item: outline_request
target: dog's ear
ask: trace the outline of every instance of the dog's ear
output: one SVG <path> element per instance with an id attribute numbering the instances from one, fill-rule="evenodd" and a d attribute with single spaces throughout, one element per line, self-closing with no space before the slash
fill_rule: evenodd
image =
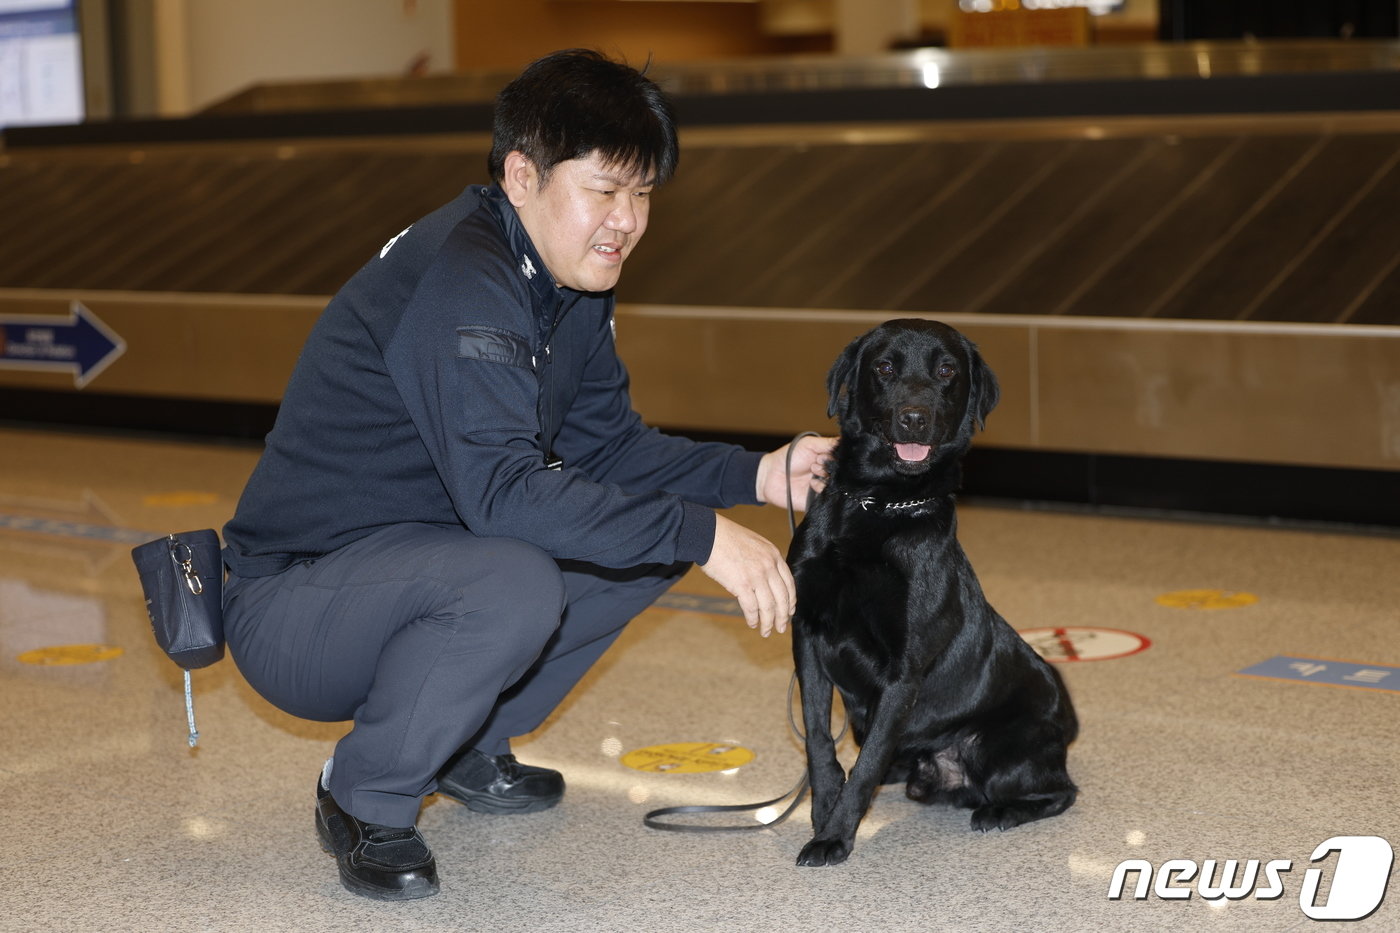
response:
<path id="1" fill-rule="evenodd" d="M 983 359 L 976 345 L 966 340 L 970 363 L 970 387 L 968 405 L 969 413 L 975 417 L 977 428 L 984 429 L 986 418 L 999 402 L 1000 392 L 998 382 L 993 372 Z"/>
<path id="2" fill-rule="evenodd" d="M 849 343 L 833 365 L 828 375 L 827 384 L 829 394 L 828 417 L 844 418 L 845 414 L 849 409 L 851 397 L 854 387 L 853 377 L 858 370 L 858 362 L 862 341 L 861 337 Z"/>

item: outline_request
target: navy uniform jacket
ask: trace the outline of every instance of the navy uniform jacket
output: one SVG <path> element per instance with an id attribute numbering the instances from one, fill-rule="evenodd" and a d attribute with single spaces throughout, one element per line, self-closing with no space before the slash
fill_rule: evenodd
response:
<path id="1" fill-rule="evenodd" d="M 479 536 L 506 536 L 534 543 L 555 558 L 578 559 L 609 567 L 707 560 L 715 537 L 714 507 L 754 503 L 758 454 L 724 444 L 699 444 L 645 427 L 630 405 L 627 373 L 614 351 L 612 294 L 581 293 L 556 287 L 501 189 L 473 186 L 387 243 L 327 305 L 301 352 L 265 450 L 224 533 L 226 563 L 239 577 L 266 576 L 354 541 L 390 524 L 417 522 L 464 526 Z M 565 462 L 562 471 L 545 468 L 549 448 Z"/>

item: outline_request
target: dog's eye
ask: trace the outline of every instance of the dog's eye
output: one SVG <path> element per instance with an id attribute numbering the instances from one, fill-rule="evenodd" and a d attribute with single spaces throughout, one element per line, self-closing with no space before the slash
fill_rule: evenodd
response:
<path id="1" fill-rule="evenodd" d="M 947 380 L 956 376 L 958 372 L 954 366 L 945 363 L 939 366 L 936 372 L 939 378 Z"/>
<path id="2" fill-rule="evenodd" d="M 886 360 L 879 360 L 874 365 L 875 372 L 883 377 L 889 377 L 894 375 L 895 369 L 892 363 Z"/>

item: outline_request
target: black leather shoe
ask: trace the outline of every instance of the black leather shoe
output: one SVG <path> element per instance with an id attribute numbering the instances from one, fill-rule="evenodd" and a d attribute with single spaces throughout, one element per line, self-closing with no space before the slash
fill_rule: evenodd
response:
<path id="1" fill-rule="evenodd" d="M 380 900 L 407 900 L 425 897 L 438 893 L 439 888 L 434 857 L 416 827 L 400 828 L 365 822 L 343 811 L 318 779 L 317 790 L 316 827 L 323 849 L 337 858 L 342 885 L 353 893 Z"/>
<path id="2" fill-rule="evenodd" d="M 474 811 L 486 813 L 528 813 L 546 809 L 557 804 L 564 794 L 564 780 L 560 773 L 554 770 L 520 764 L 513 755 L 488 756 L 472 748 L 451 758 L 438 777 L 438 792 L 462 803 Z"/>

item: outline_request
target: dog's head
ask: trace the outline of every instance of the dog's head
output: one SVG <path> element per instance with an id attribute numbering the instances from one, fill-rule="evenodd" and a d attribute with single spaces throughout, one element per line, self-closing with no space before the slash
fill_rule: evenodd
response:
<path id="1" fill-rule="evenodd" d="M 1000 397 L 996 377 L 982 359 L 975 345 L 956 330 L 940 323 L 915 318 L 888 321 L 848 344 L 828 374 L 829 414 L 838 418 L 843 451 L 853 451 L 861 464 L 876 474 L 889 472 L 910 477 L 926 473 L 936 464 L 960 458 Z"/>

